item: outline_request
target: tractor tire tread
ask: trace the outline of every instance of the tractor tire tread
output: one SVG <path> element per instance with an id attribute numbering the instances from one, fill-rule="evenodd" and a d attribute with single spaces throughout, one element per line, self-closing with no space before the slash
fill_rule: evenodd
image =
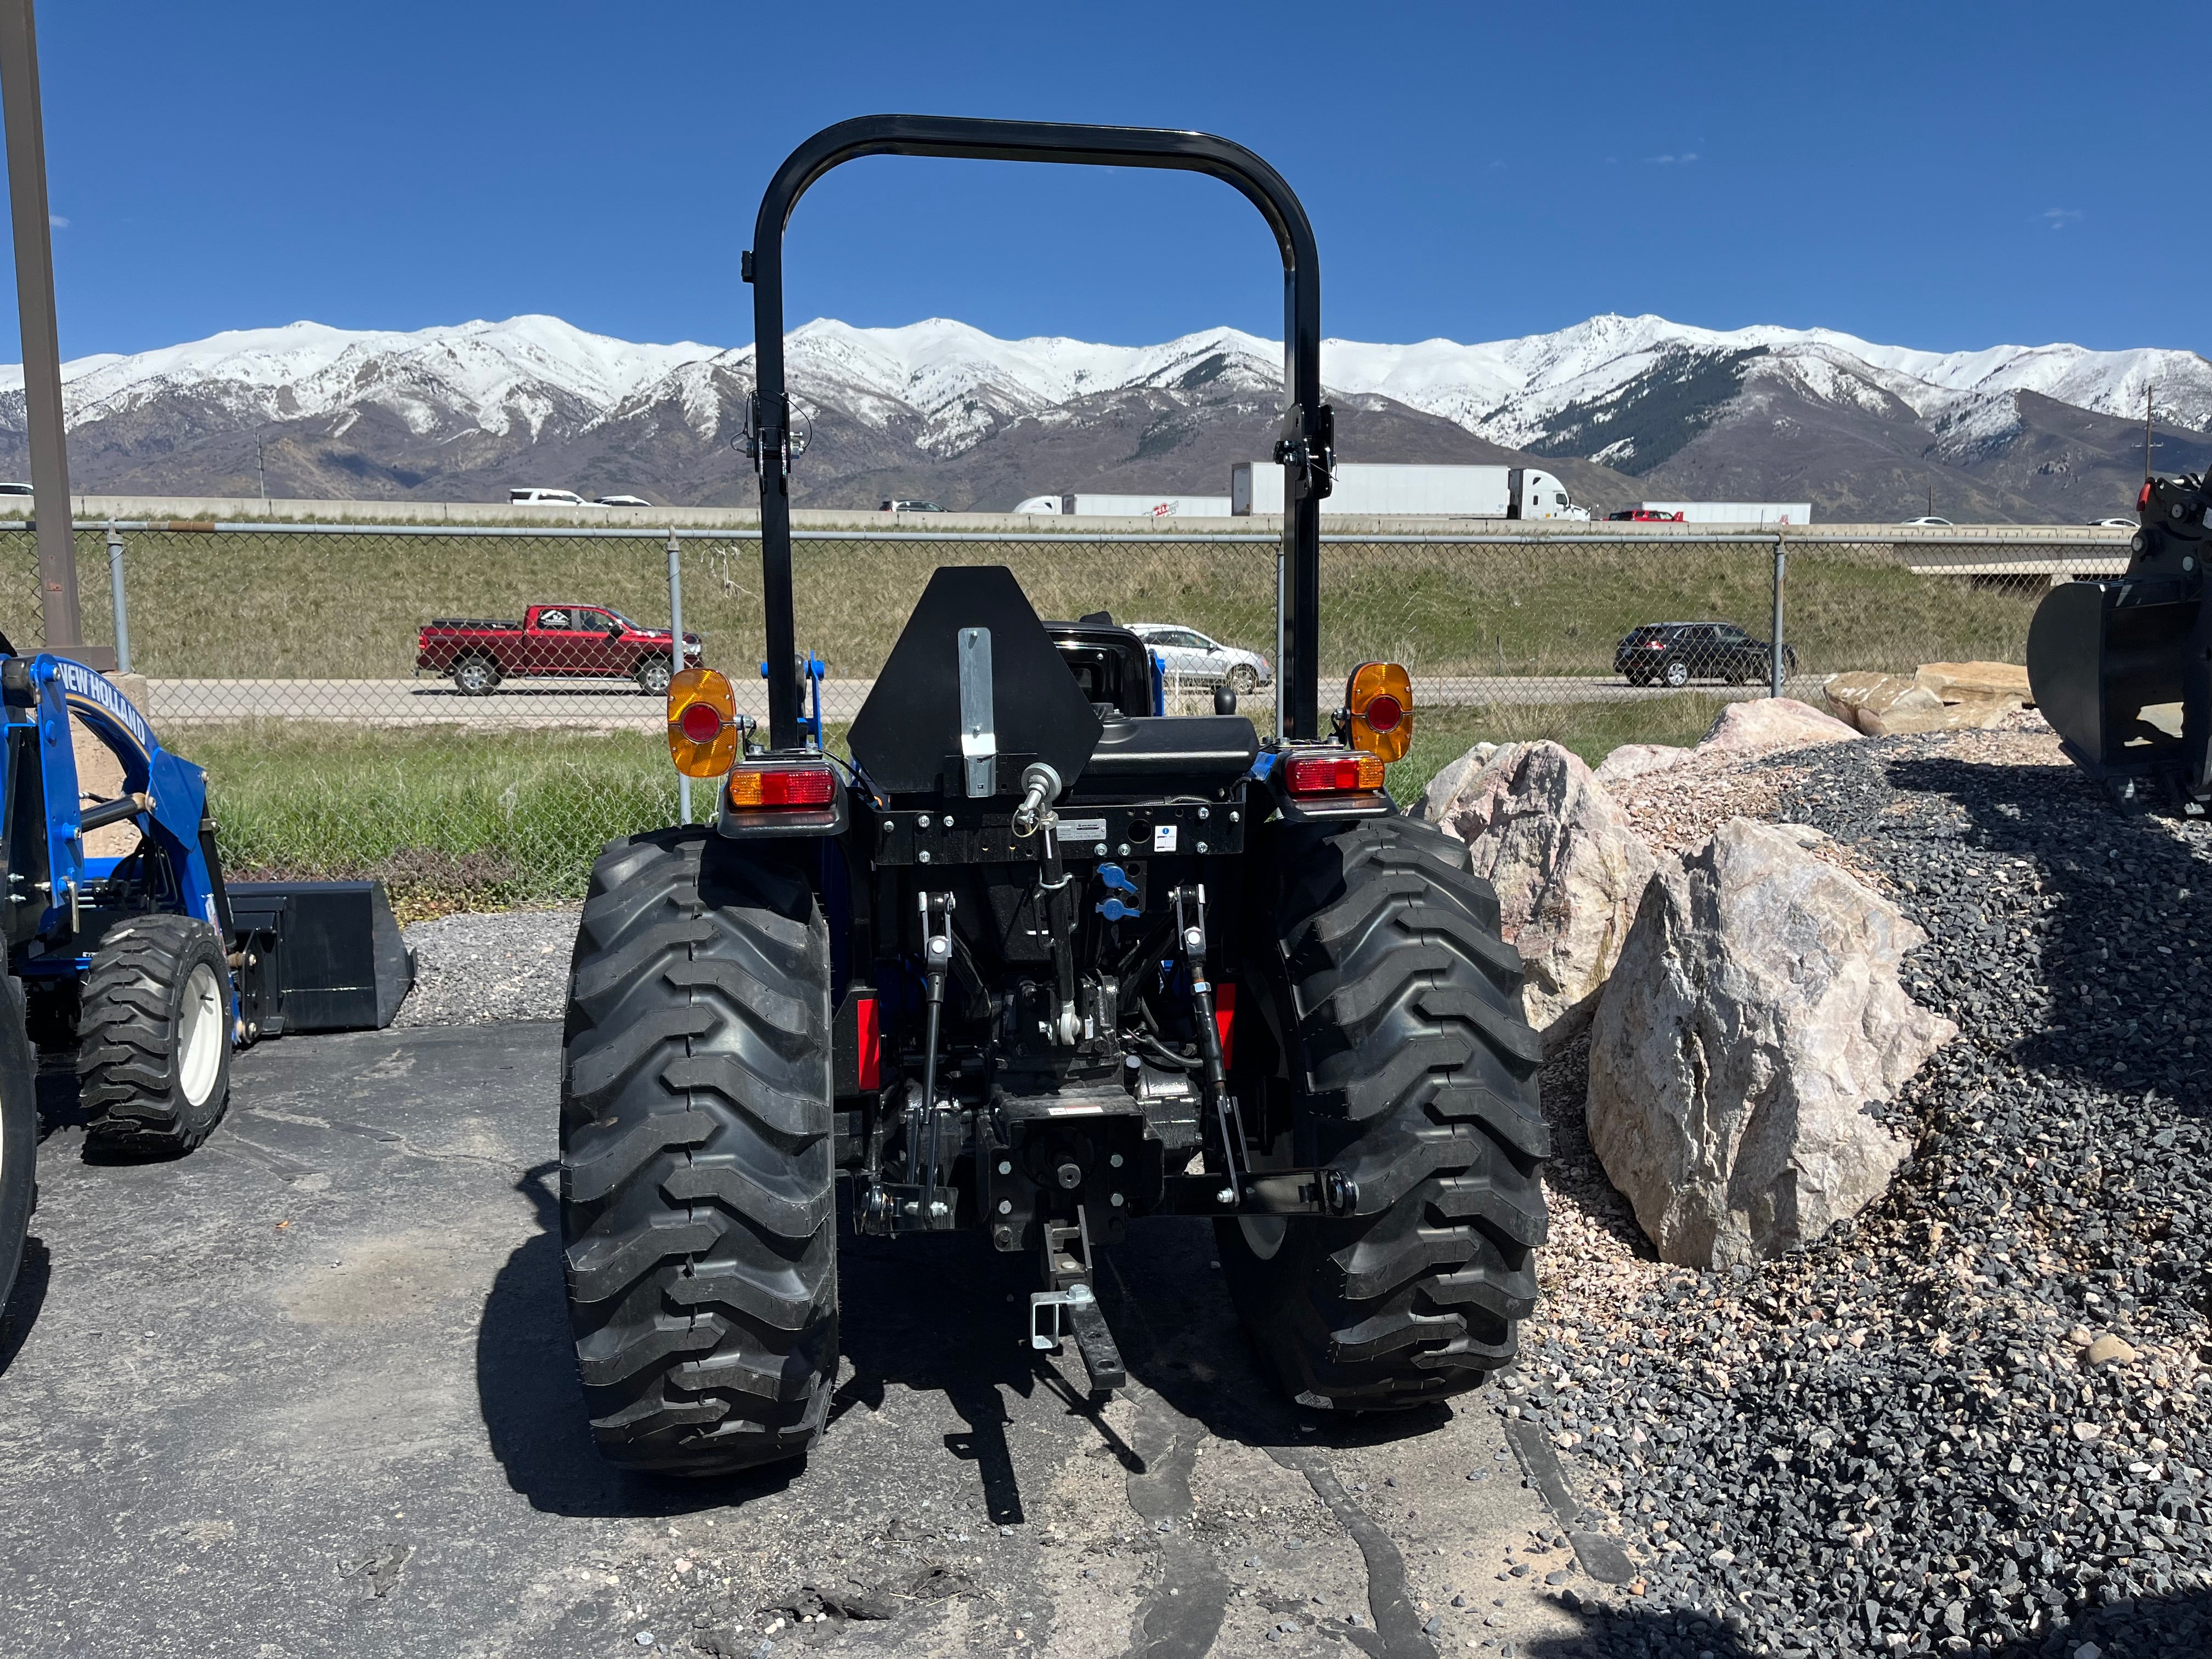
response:
<path id="1" fill-rule="evenodd" d="M 208 922 L 181 915 L 155 913 L 118 922 L 102 939 L 82 985 L 76 1028 L 80 1103 L 88 1111 L 87 1139 L 108 1149 L 155 1155 L 186 1153 L 203 1143 L 221 1119 L 228 1104 L 230 1031 L 222 1031 L 223 1057 L 210 1097 L 196 1108 L 181 1096 L 174 1059 L 180 990 L 198 961 L 212 965 L 227 998 L 231 988 L 222 942 Z"/>
<path id="2" fill-rule="evenodd" d="M 1236 1221 L 1218 1227 L 1244 1322 L 1292 1395 L 1309 1407 L 1361 1411 L 1417 1407 L 1477 1386 L 1516 1353 L 1516 1325 L 1535 1304 L 1534 1250 L 1547 1237 L 1540 1171 L 1550 1146 L 1535 1089 L 1543 1052 L 1521 1012 L 1519 956 L 1499 938 L 1498 901 L 1460 843 L 1419 821 L 1393 817 L 1335 825 L 1279 825 L 1268 851 L 1279 876 L 1273 922 L 1292 1032 L 1291 1080 L 1325 1145 L 1317 1155 L 1358 1182 L 1358 1203 L 1349 1218 L 1292 1223 L 1276 1256 L 1266 1260 L 1243 1249 Z"/>
<path id="3" fill-rule="evenodd" d="M 595 866 L 580 925 L 565 1020 L 562 1111 L 562 1211 L 569 1309 L 586 1407 L 601 1453 L 618 1467 L 674 1474 L 716 1475 L 804 1455 L 822 1430 L 837 1362 L 828 930 L 805 874 L 775 852 L 741 847 L 696 829 L 657 831 L 608 844 Z"/>

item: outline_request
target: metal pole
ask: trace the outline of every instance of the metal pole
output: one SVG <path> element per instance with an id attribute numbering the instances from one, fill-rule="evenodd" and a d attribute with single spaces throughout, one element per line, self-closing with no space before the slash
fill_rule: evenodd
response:
<path id="1" fill-rule="evenodd" d="M 1286 540 L 1277 542 L 1277 592 L 1276 597 L 1274 739 L 1279 746 L 1285 736 L 1285 678 L 1286 666 L 1285 655 L 1286 575 L 1288 562 L 1288 544 Z"/>
<path id="2" fill-rule="evenodd" d="M 684 653 L 684 628 L 683 617 L 681 580 L 681 544 L 672 526 L 666 540 L 668 590 L 672 631 L 672 672 L 680 672 L 688 665 Z M 692 820 L 691 778 L 687 775 L 678 774 L 678 823 L 689 825 Z"/>
<path id="3" fill-rule="evenodd" d="M 125 574 L 125 546 L 120 534 L 111 526 L 106 535 L 117 672 L 126 674 L 131 672 L 132 662 L 128 628 Z"/>
<path id="4" fill-rule="evenodd" d="M 44 641 L 47 647 L 82 654 L 82 629 L 70 497 L 52 261 L 51 228 L 32 0 L 0 0 L 0 101 L 4 101 L 4 129 L 39 559 Z"/>
<path id="5" fill-rule="evenodd" d="M 1784 671 L 1784 623 L 1786 556 L 1784 538 L 1778 535 L 1775 538 L 1773 558 L 1770 685 L 1771 696 L 1779 698 L 1783 694 Z"/>

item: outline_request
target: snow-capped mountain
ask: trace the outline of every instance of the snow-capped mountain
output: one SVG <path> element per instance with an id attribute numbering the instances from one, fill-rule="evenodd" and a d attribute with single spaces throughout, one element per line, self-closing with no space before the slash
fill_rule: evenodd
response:
<path id="1" fill-rule="evenodd" d="M 1880 345 L 1838 331 L 1760 326 L 1726 331 L 1608 314 L 1548 334 L 1474 344 L 1325 342 L 1322 374 L 1343 414 L 1344 450 L 1350 459 L 1490 459 L 1509 452 L 1591 461 L 1577 486 L 1598 501 L 1727 481 L 1731 495 L 1810 496 L 1834 511 L 1922 495 L 1929 483 L 1969 516 L 2071 516 L 2093 495 L 2101 503 L 2126 430 L 2139 434 L 2147 391 L 2155 402 L 2166 467 L 2189 465 L 2212 421 L 2212 364 L 2191 351 L 2002 346 L 1955 354 Z M 484 499 L 514 482 L 649 490 L 668 500 L 741 501 L 750 483 L 730 447 L 752 378 L 752 348 L 631 343 L 528 316 L 405 332 L 345 331 L 306 322 L 64 365 L 64 389 L 78 487 L 251 493 L 266 472 L 270 493 Z M 1103 484 L 1221 491 L 1228 461 L 1265 453 L 1281 381 L 1279 346 L 1228 327 L 1133 348 L 1052 337 L 1006 341 L 946 319 L 876 330 L 818 319 L 793 331 L 787 346 L 790 387 L 818 429 L 800 485 L 819 504 L 866 505 L 878 490 L 1000 507 L 1027 494 Z M 21 441 L 21 369 L 0 368 L 0 447 Z"/>

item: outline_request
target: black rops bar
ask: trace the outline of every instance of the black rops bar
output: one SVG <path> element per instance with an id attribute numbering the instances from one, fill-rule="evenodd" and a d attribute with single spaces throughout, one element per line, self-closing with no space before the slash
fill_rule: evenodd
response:
<path id="1" fill-rule="evenodd" d="M 824 129 L 798 147 L 781 167 L 763 196 L 744 273 L 755 287 L 757 402 L 750 441 L 761 483 L 763 570 L 770 744 L 778 750 L 797 746 L 799 709 L 791 557 L 788 396 L 785 380 L 781 247 L 791 212 L 806 189 L 835 166 L 865 155 L 898 155 L 1176 169 L 1211 174 L 1229 183 L 1258 207 L 1276 235 L 1285 266 L 1285 380 L 1290 403 L 1274 457 L 1285 464 L 1284 660 L 1277 665 L 1286 736 L 1318 736 L 1318 501 L 1328 493 L 1334 465 L 1333 417 L 1321 400 L 1318 254 L 1308 216 L 1288 184 L 1265 161 L 1244 147 L 1209 134 L 1172 131 L 897 114 L 859 117 Z"/>

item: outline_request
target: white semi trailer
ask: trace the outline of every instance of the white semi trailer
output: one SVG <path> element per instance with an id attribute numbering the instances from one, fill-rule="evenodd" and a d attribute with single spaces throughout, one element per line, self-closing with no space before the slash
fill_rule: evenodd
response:
<path id="1" fill-rule="evenodd" d="M 1080 493 L 1028 497 L 1015 507 L 1016 513 L 1091 516 L 1172 518 L 1209 518 L 1230 516 L 1231 502 L 1227 496 L 1174 495 Z"/>
<path id="2" fill-rule="evenodd" d="M 1678 518 L 1684 523 L 1733 524 L 1773 526 L 1805 526 L 1813 522 L 1810 503 L 1660 501 L 1638 502 L 1638 509 Z"/>
<path id="3" fill-rule="evenodd" d="M 1471 465 L 1340 463 L 1336 471 L 1333 492 L 1320 503 L 1323 515 L 1456 517 L 1589 520 L 1589 510 L 1574 504 L 1564 483 L 1541 469 Z M 1280 514 L 1284 502 L 1283 472 L 1279 464 L 1236 463 L 1231 469 L 1230 510 L 1233 515 Z"/>

